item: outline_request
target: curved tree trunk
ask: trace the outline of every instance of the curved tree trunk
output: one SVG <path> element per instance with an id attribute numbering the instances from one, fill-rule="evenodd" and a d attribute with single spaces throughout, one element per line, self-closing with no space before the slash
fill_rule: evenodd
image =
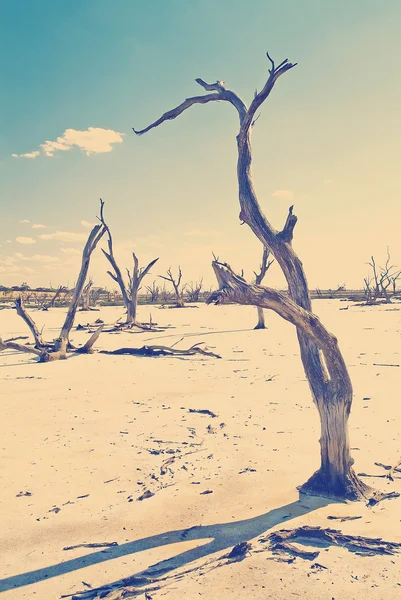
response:
<path id="1" fill-rule="evenodd" d="M 320 327 L 320 337 L 312 334 L 320 322 L 311 311 L 311 300 L 307 281 L 302 264 L 292 247 L 293 232 L 297 219 L 291 207 L 283 230 L 278 232 L 266 218 L 258 202 L 251 175 L 251 132 L 257 119 L 256 114 L 260 107 L 270 94 L 279 77 L 295 66 L 286 59 L 277 66 L 267 53 L 271 66 L 266 83 L 260 92 L 255 94 L 249 109 L 238 95 L 224 87 L 224 82 L 219 81 L 209 84 L 201 79 L 195 81 L 210 94 L 187 98 L 182 104 L 164 114 L 149 126 L 135 133 L 141 135 L 158 126 L 165 121 L 174 119 L 195 104 L 204 104 L 214 101 L 227 101 L 235 107 L 238 113 L 240 126 L 237 138 L 238 158 L 237 169 L 240 209 L 240 220 L 248 225 L 262 243 L 272 254 L 279 264 L 287 281 L 289 298 L 279 294 L 280 301 L 296 307 L 308 319 L 296 319 L 292 321 L 296 327 L 302 361 L 314 401 L 318 409 L 321 423 L 321 467 L 301 489 L 305 492 L 340 498 L 356 499 L 370 494 L 371 490 L 359 480 L 353 470 L 348 438 L 348 420 L 352 399 L 352 387 L 348 372 L 335 338 Z M 241 303 L 274 309 L 284 318 L 284 314 L 270 305 L 261 303 L 261 296 L 259 291 L 255 296 L 247 293 L 242 295 Z M 300 313 L 293 310 L 292 316 Z M 254 290 L 258 286 L 250 286 Z"/>
<path id="2" fill-rule="evenodd" d="M 295 325 L 299 334 L 310 346 L 318 349 L 320 361 L 318 367 L 323 369 L 324 380 L 322 393 L 317 404 L 321 420 L 321 467 L 301 489 L 306 492 L 352 499 L 356 499 L 369 493 L 370 488 L 358 479 L 351 468 L 353 462 L 350 453 L 347 424 L 352 400 L 352 387 L 348 372 L 336 338 L 326 329 L 317 316 L 310 311 L 302 308 L 285 294 L 256 284 L 248 284 L 245 280 L 234 273 L 228 265 L 214 261 L 213 266 L 219 285 L 219 290 L 212 293 L 208 301 L 218 304 L 229 302 L 247 305 L 253 305 L 275 311 L 279 316 Z M 307 367 L 314 369 L 314 365 L 308 363 Z"/>

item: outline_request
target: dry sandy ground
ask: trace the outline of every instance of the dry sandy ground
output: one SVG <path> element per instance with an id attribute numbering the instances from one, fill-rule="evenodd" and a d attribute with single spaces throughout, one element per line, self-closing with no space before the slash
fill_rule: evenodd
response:
<path id="1" fill-rule="evenodd" d="M 302 369 L 294 329 L 273 314 L 267 314 L 268 331 L 253 331 L 257 313 L 252 307 L 203 307 L 178 310 L 152 309 L 153 321 L 177 327 L 162 333 L 102 334 L 97 347 L 139 346 L 157 340 L 170 346 L 184 336 L 181 347 L 203 340 L 224 358 L 146 358 L 100 355 L 76 356 L 62 362 L 38 364 L 28 356 L 4 351 L 0 356 L 1 480 L 1 589 L 5 600 L 39 599 L 50 600 L 133 575 L 171 577 L 147 598 L 260 599 L 284 600 L 295 598 L 349 600 L 359 598 L 381 600 L 401 597 L 401 556 L 360 556 L 341 547 L 309 548 L 321 552 L 315 561 L 279 562 L 258 540 L 273 530 L 308 525 L 339 528 L 344 532 L 401 542 L 401 498 L 385 501 L 370 509 L 364 503 L 338 504 L 314 498 L 299 498 L 295 487 L 305 481 L 319 465 L 319 422 Z M 374 366 L 378 363 L 400 364 L 401 312 L 396 307 L 338 309 L 346 305 L 336 301 L 316 301 L 315 310 L 338 336 L 356 389 L 349 430 L 357 472 L 380 475 L 385 471 L 373 463 L 394 464 L 401 455 L 400 408 L 401 367 Z M 4 338 L 25 333 L 24 324 L 11 309 L 0 311 L 0 331 Z M 58 309 L 33 314 L 40 325 L 45 324 L 45 337 L 54 338 L 65 311 Z M 254 546 L 245 560 L 229 564 L 220 558 L 245 539 Z M 106 308 L 95 314 L 79 313 L 77 323 L 100 317 L 109 322 L 121 315 L 122 309 Z M 401 480 L 365 479 L 380 489 L 401 491 Z M 71 545 L 117 541 L 109 548 L 64 550 Z M 344 522 L 328 520 L 327 516 L 361 516 L 358 520 Z M 218 416 L 201 415 L 188 409 L 208 409 Z M 73 332 L 76 343 L 85 341 L 88 334 Z M 149 309 L 141 306 L 140 318 L 148 319 Z M 141 501 L 137 499 L 146 491 L 155 494 Z"/>

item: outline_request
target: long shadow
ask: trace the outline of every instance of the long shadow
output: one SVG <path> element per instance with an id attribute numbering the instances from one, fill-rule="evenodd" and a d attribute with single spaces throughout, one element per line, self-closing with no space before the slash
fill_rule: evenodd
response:
<path id="1" fill-rule="evenodd" d="M 236 333 L 241 332 L 254 331 L 254 328 L 247 328 L 249 329 L 226 330 L 213 330 L 191 333 L 184 334 L 181 336 L 184 340 L 189 337 L 201 337 L 207 335 L 213 335 L 229 333 Z M 176 337 L 181 334 L 176 333 L 172 333 L 167 335 L 159 336 L 156 338 L 147 338 L 142 341 L 149 341 L 169 338 Z"/>
<path id="2" fill-rule="evenodd" d="M 190 528 L 166 532 L 126 543 L 43 568 L 13 576 L 0 580 L 0 592 L 11 590 L 55 577 L 97 564 L 150 549 L 184 541 L 212 539 L 212 541 L 174 556 L 151 566 L 137 575 L 143 577 L 156 577 L 183 566 L 191 562 L 216 552 L 230 548 L 242 541 L 248 541 L 264 533 L 268 530 L 282 522 L 291 520 L 334 502 L 332 500 L 315 497 L 305 497 L 300 495 L 299 500 L 261 515 L 241 521 L 204 526 L 195 526 Z"/>

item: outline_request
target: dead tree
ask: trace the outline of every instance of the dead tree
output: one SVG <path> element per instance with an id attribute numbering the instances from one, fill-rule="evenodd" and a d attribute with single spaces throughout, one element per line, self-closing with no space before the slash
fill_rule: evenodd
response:
<path id="1" fill-rule="evenodd" d="M 82 292 L 80 301 L 81 305 L 81 311 L 89 311 L 90 309 L 90 299 L 91 289 L 93 285 L 93 280 L 89 278 L 88 282 L 83 289 Z"/>
<path id="2" fill-rule="evenodd" d="M 391 259 L 389 250 L 387 247 L 387 257 L 384 267 L 377 267 L 374 257 L 371 257 L 371 262 L 368 263 L 372 270 L 372 276 L 369 276 L 364 279 L 366 304 L 376 304 L 381 298 L 386 303 L 391 303 L 391 296 L 395 294 L 397 281 L 401 274 L 401 270 L 397 270 L 396 266 L 391 264 Z"/>
<path id="3" fill-rule="evenodd" d="M 35 346 L 20 345 L 14 342 L 5 342 L 0 337 L 0 350 L 11 349 L 23 352 L 33 353 L 39 357 L 39 362 L 46 362 L 63 359 L 67 358 L 68 351 L 83 353 L 90 353 L 94 344 L 102 331 L 103 324 L 94 332 L 86 343 L 81 348 L 75 348 L 70 344 L 69 335 L 73 324 L 87 276 L 89 268 L 91 256 L 96 247 L 106 230 L 103 221 L 103 208 L 104 204 L 101 200 L 100 217 L 100 224 L 94 226 L 88 237 L 86 244 L 83 250 L 81 268 L 66 317 L 60 333 L 59 337 L 50 343 L 44 341 L 36 325 L 23 306 L 21 299 L 17 299 L 16 304 L 17 313 L 21 316 L 28 326 L 35 340 Z"/>
<path id="4" fill-rule="evenodd" d="M 182 273 L 180 265 L 178 268 L 178 277 L 176 278 L 172 275 L 171 266 L 167 271 L 167 276 L 160 275 L 159 277 L 171 283 L 173 287 L 175 296 L 175 307 L 180 308 L 185 307 L 183 297 L 183 290 L 179 288 L 181 283 L 182 277 Z"/>
<path id="5" fill-rule="evenodd" d="M 255 276 L 255 284 L 259 286 L 262 282 L 268 270 L 271 266 L 273 264 L 274 260 L 269 261 L 268 258 L 270 253 L 268 248 L 265 245 L 263 249 L 262 260 L 259 272 L 254 272 Z M 263 308 L 257 305 L 258 322 L 254 329 L 264 329 L 266 328 Z"/>
<path id="6" fill-rule="evenodd" d="M 58 300 L 61 294 L 67 292 L 67 287 L 63 286 L 59 286 L 55 293 L 51 299 L 49 305 L 52 308 L 56 307 L 55 306 L 56 301 Z"/>
<path id="7" fill-rule="evenodd" d="M 92 288 L 90 294 L 89 305 L 93 307 L 96 307 L 102 296 L 105 292 L 104 288 L 99 287 L 95 287 L 97 288 Z"/>
<path id="8" fill-rule="evenodd" d="M 110 228 L 105 224 L 108 237 L 108 253 L 103 249 L 101 250 L 113 268 L 113 272 L 107 271 L 111 278 L 119 285 L 121 292 L 123 301 L 127 311 L 126 321 L 126 325 L 132 326 L 137 324 L 137 311 L 138 293 L 141 287 L 142 280 L 149 272 L 152 267 L 158 260 L 158 258 L 154 259 L 144 268 L 139 268 L 139 262 L 137 256 L 133 252 L 133 258 L 134 264 L 132 274 L 127 268 L 128 282 L 127 286 L 124 280 L 120 269 L 115 259 L 113 251 L 113 242 Z"/>
<path id="9" fill-rule="evenodd" d="M 195 283 L 192 282 L 186 286 L 185 291 L 188 303 L 189 302 L 199 302 L 200 298 L 200 296 L 203 286 L 203 280 L 202 278 L 199 282 L 195 282 Z"/>
<path id="10" fill-rule="evenodd" d="M 173 297 L 172 293 L 168 290 L 166 289 L 165 284 L 162 289 L 160 291 L 160 298 L 162 305 L 168 304 L 172 299 Z"/>
<path id="11" fill-rule="evenodd" d="M 160 290 L 159 286 L 156 285 L 156 281 L 153 281 L 152 286 L 146 286 L 146 290 L 148 291 L 149 295 L 149 299 L 151 303 L 155 303 L 158 301 L 160 294 Z"/>
<path id="12" fill-rule="evenodd" d="M 279 77 L 295 66 L 286 59 L 277 66 L 267 53 L 271 66 L 267 80 L 260 92 L 255 92 L 249 108 L 238 95 L 225 87 L 222 81 L 209 84 L 201 79 L 195 81 L 208 93 L 188 98 L 144 129 L 134 132 L 139 135 L 143 134 L 165 122 L 174 119 L 194 105 L 225 101 L 235 107 L 239 118 L 237 175 L 239 188 L 240 221 L 247 224 L 265 247 L 267 247 L 280 266 L 288 284 L 288 296 L 257 286 L 244 285 L 239 278 L 234 278 L 235 284 L 215 265 L 215 271 L 220 279 L 220 285 L 233 286 L 232 298 L 239 302 L 274 309 L 283 317 L 293 322 L 297 330 L 302 362 L 321 421 L 321 464 L 319 469 L 301 488 L 302 492 L 339 498 L 356 499 L 370 495 L 374 492 L 358 478 L 352 467 L 348 430 L 348 419 L 350 412 L 353 392 L 349 374 L 335 337 L 328 332 L 313 313 L 308 285 L 302 263 L 291 246 L 297 218 L 291 205 L 285 224 L 281 231 L 276 230 L 263 213 L 257 198 L 251 172 L 252 153 L 251 148 L 251 133 L 261 106 L 271 93 Z M 220 293 L 226 294 L 225 286 Z"/>

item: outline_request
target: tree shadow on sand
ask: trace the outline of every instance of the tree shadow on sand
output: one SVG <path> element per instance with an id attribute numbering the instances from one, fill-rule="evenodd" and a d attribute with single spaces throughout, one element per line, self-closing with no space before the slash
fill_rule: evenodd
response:
<path id="1" fill-rule="evenodd" d="M 265 533 L 270 529 L 281 523 L 286 522 L 309 513 L 334 502 L 328 499 L 300 495 L 298 500 L 289 504 L 252 518 L 236 522 L 192 527 L 185 529 L 171 531 L 129 542 L 43 568 L 13 576 L 0 580 L 0 592 L 18 588 L 65 574 L 90 566 L 150 549 L 180 542 L 180 541 L 211 540 L 210 542 L 194 548 L 157 563 L 136 574 L 134 577 L 155 578 L 217 552 L 231 548 L 241 542 L 248 541 Z M 112 582 L 111 586 L 118 585 L 119 582 Z"/>

